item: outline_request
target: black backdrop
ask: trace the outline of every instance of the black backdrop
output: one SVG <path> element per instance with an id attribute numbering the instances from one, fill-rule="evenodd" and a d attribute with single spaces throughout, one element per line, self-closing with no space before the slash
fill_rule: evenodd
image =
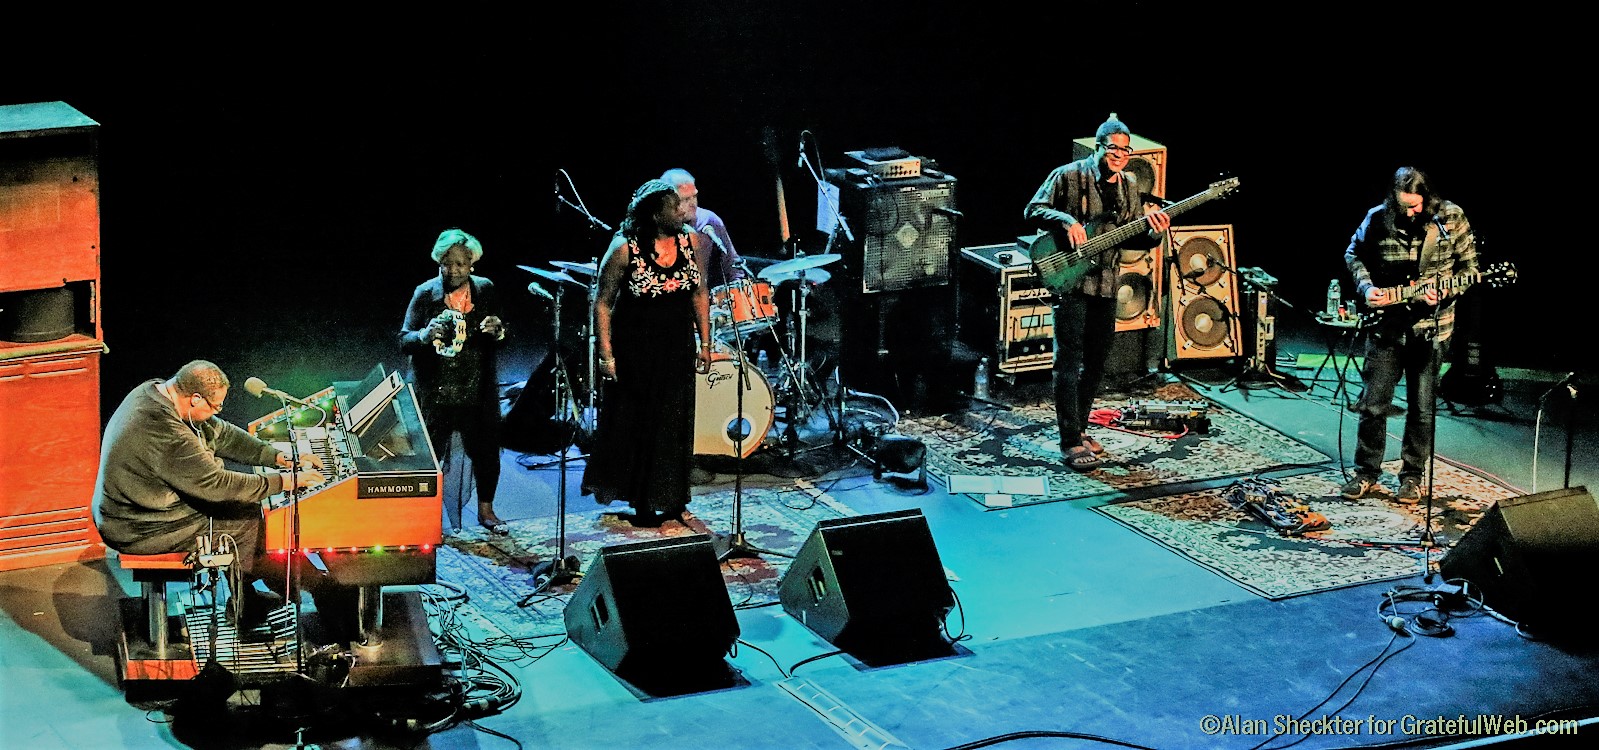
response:
<path id="1" fill-rule="evenodd" d="M 1186 214 L 1178 224 L 1233 224 L 1238 266 L 1259 266 L 1280 279 L 1288 303 L 1316 308 L 1351 232 L 1398 165 L 1417 164 L 1470 215 L 1489 257 L 1517 262 L 1521 283 L 1482 295 L 1490 310 L 1483 337 L 1496 364 L 1573 370 L 1586 360 L 1573 336 L 1588 307 L 1580 285 L 1592 268 L 1567 191 L 1584 171 L 1576 96 L 1555 95 L 1564 76 L 1548 60 L 1567 24 L 1495 11 L 1465 18 L 1385 5 L 1268 12 L 1172 11 L 1132 2 L 1022 12 L 995 4 L 752 2 L 591 5 L 542 9 L 537 16 L 316 21 L 258 20 L 200 32 L 150 19 L 109 19 L 84 32 L 81 18 L 8 49 L 0 102 L 64 100 L 101 123 L 103 255 L 107 401 L 197 355 L 216 359 L 239 378 L 256 373 L 291 391 L 358 376 L 375 361 L 399 365 L 392 339 L 412 287 L 436 271 L 426 254 L 439 230 L 459 225 L 483 239 L 487 253 L 478 270 L 515 292 L 531 278 L 514 266 L 593 258 L 607 242 L 570 209 L 557 210 L 554 185 L 614 226 L 633 187 L 673 165 L 696 172 L 704 204 L 725 216 L 743 255 L 780 256 L 777 184 L 784 185 L 790 226 L 800 247 L 819 253 L 813 180 L 795 164 L 800 132 L 810 130 L 824 166 L 841 166 L 843 150 L 895 145 L 934 160 L 959 180 L 960 246 L 1010 241 L 1021 229 L 1021 208 L 1041 178 L 1113 110 L 1138 134 L 1169 147 L 1168 196 L 1186 197 L 1225 173 L 1242 179 L 1237 195 Z M 525 330 L 546 325 L 524 292 L 517 313 Z"/>

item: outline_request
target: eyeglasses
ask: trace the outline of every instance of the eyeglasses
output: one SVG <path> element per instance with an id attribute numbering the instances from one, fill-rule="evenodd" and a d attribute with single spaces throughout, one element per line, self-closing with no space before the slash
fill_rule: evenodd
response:
<path id="1" fill-rule="evenodd" d="M 1134 149 L 1130 146 L 1123 146 L 1112 143 L 1108 143 L 1103 146 L 1109 152 L 1114 153 L 1118 152 L 1127 155 L 1131 155 Z"/>
<path id="2" fill-rule="evenodd" d="M 209 398 L 204 395 L 199 393 L 193 394 L 200 397 L 214 412 L 219 413 L 222 411 L 222 405 L 211 402 Z"/>

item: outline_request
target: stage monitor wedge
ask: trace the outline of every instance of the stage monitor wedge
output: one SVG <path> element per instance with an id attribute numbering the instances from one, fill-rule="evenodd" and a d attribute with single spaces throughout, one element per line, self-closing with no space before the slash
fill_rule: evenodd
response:
<path id="1" fill-rule="evenodd" d="M 608 670 L 646 692 L 659 695 L 692 692 L 707 687 L 722 687 L 715 681 L 727 672 L 724 657 L 741 634 L 711 538 L 703 534 L 613 545 L 600 549 L 565 607 L 564 619 L 568 636 Z"/>
<path id="2" fill-rule="evenodd" d="M 1535 633 L 1587 631 L 1586 604 L 1592 591 L 1592 574 L 1599 569 L 1599 506 L 1585 486 L 1543 492 L 1497 501 L 1444 556 L 1438 569 L 1446 581 L 1463 578 L 1471 583 L 1487 606 L 1527 627 Z"/>
<path id="3" fill-rule="evenodd" d="M 868 664 L 896 663 L 953 654 L 953 649 L 944 635 L 943 620 L 955 602 L 925 517 L 919 508 L 819 521 L 778 585 L 783 610 L 822 638 Z"/>

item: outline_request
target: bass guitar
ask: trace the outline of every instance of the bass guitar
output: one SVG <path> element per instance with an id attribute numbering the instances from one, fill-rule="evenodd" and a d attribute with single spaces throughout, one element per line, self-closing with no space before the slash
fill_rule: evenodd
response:
<path id="1" fill-rule="evenodd" d="M 1060 294 L 1074 287 L 1079 280 L 1091 270 L 1099 257 L 1132 237 L 1148 231 L 1149 225 L 1147 215 L 1127 224 L 1097 233 L 1090 228 L 1090 238 L 1081 246 L 1072 250 L 1069 241 L 1059 235 L 1065 230 L 1055 229 L 1041 231 L 1026 241 L 1029 255 L 1043 282 L 1051 291 Z M 1212 183 L 1206 190 L 1165 207 L 1164 212 L 1169 216 L 1174 217 L 1193 208 L 1226 195 L 1238 187 L 1239 179 L 1234 177 Z"/>

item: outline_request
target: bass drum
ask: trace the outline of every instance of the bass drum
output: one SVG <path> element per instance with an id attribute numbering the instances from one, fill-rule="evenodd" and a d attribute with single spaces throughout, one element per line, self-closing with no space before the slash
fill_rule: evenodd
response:
<path id="1" fill-rule="evenodd" d="M 765 376 L 752 365 L 746 365 L 725 347 L 717 346 L 714 351 L 709 373 L 696 375 L 694 455 L 749 456 L 761 447 L 763 441 L 775 422 L 774 401 L 771 388 Z M 739 409 L 739 383 L 746 378 L 742 416 Z"/>

